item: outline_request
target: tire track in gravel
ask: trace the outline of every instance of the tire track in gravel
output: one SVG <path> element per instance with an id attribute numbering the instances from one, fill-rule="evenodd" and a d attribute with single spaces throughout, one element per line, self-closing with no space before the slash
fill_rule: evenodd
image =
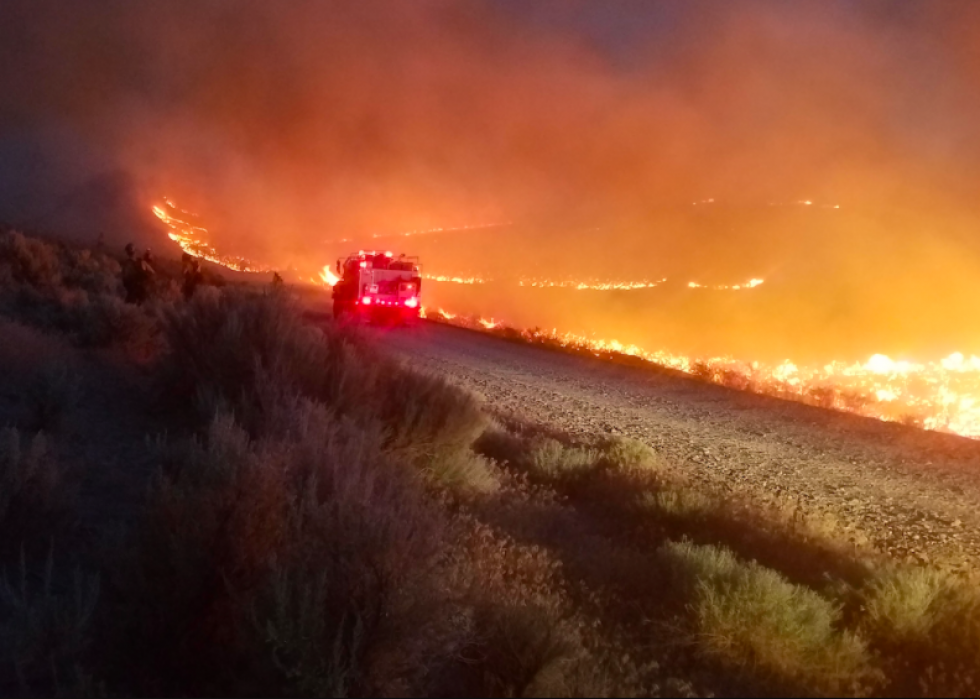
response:
<path id="1" fill-rule="evenodd" d="M 623 365 L 516 343 L 468 330 L 428 322 L 411 331 L 394 329 L 382 343 L 396 350 L 411 366 L 443 374 L 455 383 L 481 395 L 492 410 L 513 413 L 577 434 L 618 433 L 640 439 L 668 458 L 693 482 L 717 491 L 741 494 L 761 502 L 796 502 L 805 513 L 832 515 L 845 526 L 864 533 L 879 549 L 897 557 L 941 561 L 954 567 L 975 568 L 980 554 L 980 442 L 734 390 L 701 382 L 672 371 Z"/>

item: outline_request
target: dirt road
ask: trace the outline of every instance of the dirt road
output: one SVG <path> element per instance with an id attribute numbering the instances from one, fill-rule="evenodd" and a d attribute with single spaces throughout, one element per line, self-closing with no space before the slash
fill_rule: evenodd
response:
<path id="1" fill-rule="evenodd" d="M 980 442 L 836 412 L 707 384 L 671 371 L 619 365 L 507 341 L 467 330 L 426 322 L 413 331 L 395 330 L 397 342 L 388 342 L 414 367 L 439 373 L 482 396 L 492 410 L 517 413 L 574 433 L 619 433 L 641 440 L 665 456 L 693 481 L 715 490 L 737 493 L 766 502 L 797 502 L 802 512 L 830 516 L 889 554 L 974 568 L 980 560 Z"/>

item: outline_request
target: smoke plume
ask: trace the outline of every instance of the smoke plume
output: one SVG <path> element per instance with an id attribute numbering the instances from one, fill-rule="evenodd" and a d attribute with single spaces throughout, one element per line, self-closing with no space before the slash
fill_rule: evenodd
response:
<path id="1" fill-rule="evenodd" d="M 980 7 L 968 2 L 560 2 L 522 3 L 431 0 L 360 2 L 176 0 L 165 2 L 5 0 L 0 18 L 0 220 L 87 233 L 109 227 L 114 241 L 136 234 L 157 247 L 167 243 L 146 212 L 164 195 L 201 215 L 216 249 L 289 268 L 392 240 L 402 252 L 421 252 L 431 273 L 477 273 L 500 280 L 482 291 L 430 284 L 433 301 L 533 325 L 559 325 L 687 351 L 800 356 L 873 351 L 928 352 L 976 348 L 980 328 L 970 319 L 980 277 L 975 189 L 980 178 Z M 524 276 L 670 279 L 679 286 L 648 293 L 534 293 L 509 282 Z M 685 283 L 728 284 L 765 277 L 764 286 L 736 296 L 692 296 Z M 392 239 L 371 236 L 487 223 L 509 223 L 495 228 Z"/>

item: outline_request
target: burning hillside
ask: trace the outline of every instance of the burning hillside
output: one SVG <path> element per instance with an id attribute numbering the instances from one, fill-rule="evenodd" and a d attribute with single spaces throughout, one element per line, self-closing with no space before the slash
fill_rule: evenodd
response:
<path id="1" fill-rule="evenodd" d="M 489 331 L 517 333 L 527 341 L 554 345 L 598 355 L 616 354 L 631 356 L 739 389 L 759 392 L 886 420 L 900 421 L 972 437 L 980 437 L 980 357 L 956 351 L 939 360 L 896 360 L 877 352 L 865 361 L 846 361 L 832 356 L 820 363 L 795 361 L 767 362 L 748 357 L 684 354 L 668 348 L 622 341 L 612 336 L 578 332 L 556 326 L 551 331 L 512 329 L 505 320 L 472 312 L 473 300 L 455 298 L 455 302 L 471 310 L 458 313 L 442 308 L 428 313 L 428 318 Z M 560 304 L 575 306 L 580 291 L 613 293 L 659 291 L 669 288 L 671 280 L 613 281 L 519 277 L 516 282 L 480 276 L 459 276 L 428 273 L 423 277 L 437 286 L 431 295 L 453 307 L 455 287 L 489 287 L 491 296 L 476 301 L 486 315 L 493 310 L 494 297 L 511 301 L 506 289 L 524 292 L 567 292 L 573 295 L 561 298 Z M 196 223 L 198 216 L 181 209 L 169 199 L 153 207 L 154 214 L 169 227 L 171 239 L 184 251 L 238 271 L 266 271 L 274 268 L 220 253 L 211 245 L 207 228 Z M 692 281 L 674 283 L 694 292 L 734 292 L 755 290 L 765 283 L 760 277 L 732 284 L 704 284 Z M 298 280 L 333 286 L 338 279 L 330 265 L 311 260 L 309 269 L 295 270 Z M 556 299 L 549 298 L 544 308 L 553 308 Z M 690 332 L 704 332 L 695 325 Z"/>

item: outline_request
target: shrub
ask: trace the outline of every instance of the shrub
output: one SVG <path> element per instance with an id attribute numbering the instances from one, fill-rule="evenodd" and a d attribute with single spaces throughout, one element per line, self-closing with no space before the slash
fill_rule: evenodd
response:
<path id="1" fill-rule="evenodd" d="M 711 498 L 698 491 L 687 488 L 672 488 L 645 492 L 640 497 L 640 505 L 644 510 L 648 510 L 658 515 L 689 521 L 703 520 L 707 516 L 718 511 L 719 507 Z"/>
<path id="2" fill-rule="evenodd" d="M 424 464 L 446 457 L 454 457 L 470 452 L 473 444 L 486 428 L 489 421 L 472 395 L 450 384 L 442 377 L 414 372 L 405 368 L 388 365 L 379 380 L 375 400 L 378 415 L 387 432 L 386 443 L 390 449 L 405 455 L 414 462 Z"/>
<path id="3" fill-rule="evenodd" d="M 13 582 L 6 572 L 0 580 L 0 687 L 17 686 L 21 695 L 76 695 L 89 688 L 91 682 L 79 670 L 83 654 L 89 644 L 93 614 L 99 595 L 99 579 L 76 570 L 69 590 L 57 591 L 54 579 L 53 549 L 49 554 L 43 575 L 39 581 L 30 576 L 25 558 L 21 558 L 19 574 Z"/>
<path id="4" fill-rule="evenodd" d="M 775 571 L 751 562 L 741 562 L 727 549 L 683 543 L 667 543 L 659 551 L 659 555 L 689 603 L 696 631 L 695 640 L 698 650 L 729 665 L 782 684 L 786 691 L 814 691 L 821 694 L 853 692 L 868 678 L 868 656 L 864 642 L 853 633 L 839 630 L 840 610 L 813 590 L 790 583 Z"/>
<path id="5" fill-rule="evenodd" d="M 455 520 L 455 529 L 462 533 L 453 550 L 452 577 L 446 582 L 461 595 L 471 620 L 469 642 L 461 648 L 456 661 L 449 666 L 442 683 L 450 694 L 468 696 L 595 696 L 602 685 L 599 668 L 584 644 L 585 621 L 575 614 L 561 575 L 561 565 L 552 553 L 538 546 L 522 544 L 486 525 L 461 516 Z"/>
<path id="6" fill-rule="evenodd" d="M 543 437 L 533 441 L 527 458 L 527 467 L 533 475 L 546 478 L 558 478 L 565 475 L 581 473 L 595 467 L 599 458 L 598 452 L 592 449 L 580 447 L 567 446 L 555 439 L 548 437 Z"/>
<path id="7" fill-rule="evenodd" d="M 30 551 L 46 550 L 50 543 L 49 538 L 70 525 L 75 486 L 48 452 L 46 439 L 38 433 L 25 445 L 20 432 L 12 427 L 0 430 L 0 550 L 0 561 L 9 560 L 25 547 Z"/>
<path id="8" fill-rule="evenodd" d="M 461 494 L 488 494 L 496 492 L 501 485 L 495 464 L 489 459 L 468 449 L 440 455 L 431 459 L 423 471 L 436 486 L 442 486 Z"/>
<path id="9" fill-rule="evenodd" d="M 929 694 L 966 696 L 975 695 L 980 683 L 977 659 L 980 655 L 980 598 L 974 586 L 948 573 L 930 568 L 888 566 L 878 571 L 862 591 L 865 613 L 862 627 L 875 646 L 882 650 L 889 661 L 889 678 L 899 691 L 907 692 L 919 690 Z"/>
<path id="10" fill-rule="evenodd" d="M 329 323 L 318 329 L 305 323 L 287 297 L 281 294 L 220 293 L 213 289 L 167 315 L 166 333 L 170 350 L 165 380 L 175 401 L 185 404 L 195 397 L 201 419 L 207 419 L 219 406 L 230 410 L 251 435 L 258 436 L 268 431 L 275 405 L 286 396 L 301 396 L 320 402 L 339 417 L 348 419 L 372 433 L 385 449 L 448 484 L 468 484 L 478 490 L 493 489 L 493 475 L 486 463 L 474 457 L 470 448 L 488 424 L 476 398 L 440 377 L 416 373 L 377 352 L 358 332 Z"/>
<path id="11" fill-rule="evenodd" d="M 159 320 L 150 308 L 127 304 L 120 297 L 107 295 L 94 295 L 85 301 L 65 310 L 66 317 L 62 325 L 71 332 L 77 345 L 91 347 L 120 347 L 134 358 L 143 359 L 155 356 L 163 347 Z"/>
<path id="12" fill-rule="evenodd" d="M 80 377 L 64 362 L 47 364 L 32 386 L 28 396 L 31 413 L 30 419 L 31 429 L 38 431 L 53 431 L 58 429 L 67 415 L 74 411 L 81 399 L 82 393 Z"/>
<path id="13" fill-rule="evenodd" d="M 121 296 L 121 268 L 116 260 L 104 254 L 75 249 L 63 244 L 26 237 L 17 232 L 0 231 L 0 297 L 0 310 L 39 327 L 69 334 L 78 345 L 97 347 L 119 346 L 139 359 L 150 356 L 159 350 L 158 324 L 152 306 L 142 308 L 123 303 Z"/>
<path id="14" fill-rule="evenodd" d="M 226 415 L 214 419 L 205 442 L 187 444 L 170 453 L 166 472 L 155 489 L 129 563 L 115 590 L 125 623 L 116 631 L 114 647 L 127 651 L 110 671 L 128 690 L 194 693 L 315 693 L 343 690 L 353 693 L 402 693 L 423 687 L 430 669 L 458 647 L 454 607 L 445 595 L 440 564 L 446 544 L 445 523 L 407 470 L 380 453 L 375 441 L 348 421 L 337 421 L 321 406 L 303 401 L 279 408 L 293 413 L 280 421 L 293 427 L 279 438 L 252 440 Z"/>
<path id="15" fill-rule="evenodd" d="M 646 468 L 656 470 L 662 463 L 661 457 L 643 442 L 627 437 L 615 436 L 607 439 L 601 446 L 602 459 L 609 467 L 624 470 L 632 470 Z"/>

